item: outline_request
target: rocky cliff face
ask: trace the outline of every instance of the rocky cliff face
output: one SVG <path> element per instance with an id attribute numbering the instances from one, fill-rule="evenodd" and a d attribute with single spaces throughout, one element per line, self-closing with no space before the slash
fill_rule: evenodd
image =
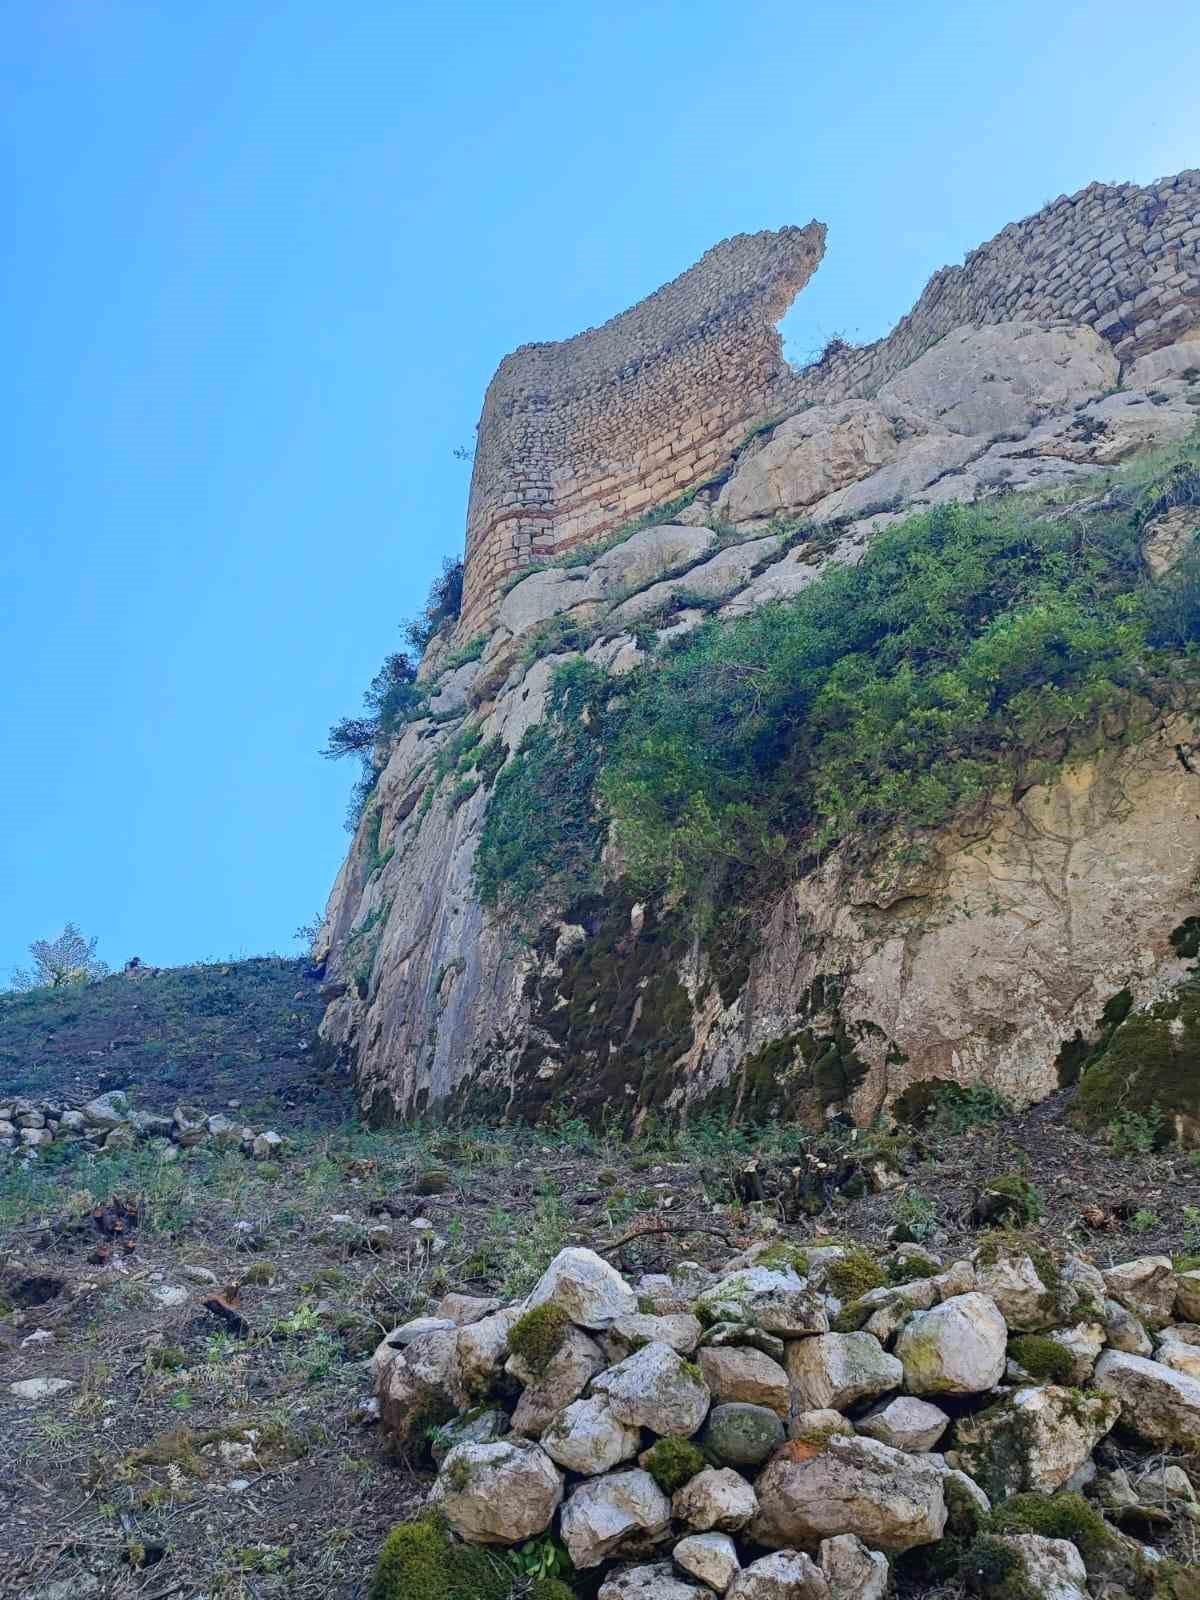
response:
<path id="1" fill-rule="evenodd" d="M 627 1119 L 721 1105 L 745 1117 L 850 1115 L 865 1123 L 926 1078 L 986 1084 L 1022 1103 L 1050 1092 L 1101 1033 L 1115 995 L 1126 1009 L 1161 1000 L 1191 969 L 1181 929 L 1200 914 L 1200 759 L 1186 695 L 1128 725 L 1110 718 L 1109 737 L 1061 750 L 1044 778 L 913 836 L 846 841 L 783 873 L 701 932 L 675 898 L 637 902 L 623 881 L 621 852 L 609 837 L 587 895 L 555 897 L 555 862 L 546 860 L 542 902 L 521 918 L 484 908 L 473 885 L 473 864 L 498 772 L 545 717 L 556 669 L 580 657 L 614 678 L 642 670 L 711 615 L 730 620 L 802 594 L 832 568 L 858 563 L 880 531 L 939 504 L 1029 494 L 1037 515 L 1087 517 L 1115 503 L 1144 453 L 1190 437 L 1200 417 L 1200 324 L 1184 338 L 1123 365 L 1092 328 L 1034 322 L 957 329 L 870 398 L 810 407 L 759 432 L 722 483 L 706 485 L 672 521 L 643 527 L 578 563 L 531 572 L 507 592 L 487 639 L 457 657 L 435 639 L 421 667 L 429 708 L 392 746 L 333 890 L 317 950 L 330 984 L 324 1036 L 353 1058 L 364 1108 L 379 1118 L 443 1108 L 483 1115 L 595 1114 L 613 1106 Z M 1146 570 L 1161 576 L 1189 549 L 1200 515 L 1190 489 L 1141 510 Z M 561 804 L 569 811 L 577 777 L 561 771 Z"/>

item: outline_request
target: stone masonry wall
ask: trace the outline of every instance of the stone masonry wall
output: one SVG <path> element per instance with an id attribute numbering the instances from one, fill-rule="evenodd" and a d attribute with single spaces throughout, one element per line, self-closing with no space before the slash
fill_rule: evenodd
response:
<path id="1" fill-rule="evenodd" d="M 503 360 L 485 398 L 479 429 L 468 516 L 465 592 L 458 639 L 468 640 L 489 621 L 500 587 L 513 570 L 593 540 L 723 471 L 752 426 L 816 403 L 869 395 L 957 326 L 1051 317 L 1095 327 L 1122 360 L 1173 341 L 1200 314 L 1200 171 L 1191 170 L 1149 186 L 1094 184 L 1006 228 L 956 266 L 936 272 L 913 309 L 886 338 L 797 371 L 784 360 L 776 323 L 822 260 L 825 230 L 821 224 L 734 237 L 714 247 L 693 268 L 609 323 L 561 342 L 525 345 Z"/>

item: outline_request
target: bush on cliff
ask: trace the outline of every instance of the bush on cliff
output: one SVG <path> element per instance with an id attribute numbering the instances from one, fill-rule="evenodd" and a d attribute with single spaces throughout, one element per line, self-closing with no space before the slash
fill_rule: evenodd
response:
<path id="1" fill-rule="evenodd" d="M 939 507 L 876 535 L 859 566 L 830 566 L 806 592 L 731 621 L 712 619 L 621 683 L 601 714 L 559 695 L 555 718 L 532 730 L 497 786 L 487 819 L 477 878 L 485 901 L 522 904 L 548 860 L 561 890 L 591 887 L 606 821 L 634 890 L 641 895 L 662 891 L 713 904 L 728 873 L 774 869 L 789 855 L 799 865 L 842 839 L 874 840 L 896 828 L 927 828 L 1054 776 L 1065 757 L 1133 736 L 1167 705 L 1183 703 L 1196 678 L 1200 620 L 1200 557 L 1188 554 L 1158 585 L 1148 582 L 1140 553 L 1144 512 L 1183 471 L 1197 471 L 1199 437 L 1161 457 L 1108 509 L 1053 514 L 1029 496 Z"/>

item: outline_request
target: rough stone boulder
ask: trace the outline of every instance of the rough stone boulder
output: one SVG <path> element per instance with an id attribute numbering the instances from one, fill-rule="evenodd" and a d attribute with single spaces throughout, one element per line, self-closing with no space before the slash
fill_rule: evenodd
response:
<path id="1" fill-rule="evenodd" d="M 455 1381 L 459 1393 L 468 1400 L 486 1394 L 501 1372 L 508 1357 L 508 1337 L 511 1329 L 521 1316 L 521 1308 L 517 1306 L 490 1313 L 459 1329 L 455 1350 Z"/>
<path id="2" fill-rule="evenodd" d="M 1023 1251 L 1001 1252 L 994 1260 L 975 1262 L 978 1289 L 994 1301 L 1010 1330 L 1032 1332 L 1053 1326 L 1057 1319 L 1056 1298 L 1039 1274 L 1031 1257 Z"/>
<path id="3" fill-rule="evenodd" d="M 1145 1328 L 1137 1317 L 1118 1301 L 1110 1298 L 1103 1301 L 1101 1310 L 1106 1343 L 1110 1348 L 1129 1354 L 1149 1356 L 1153 1353 L 1153 1344 Z"/>
<path id="4" fill-rule="evenodd" d="M 888 1560 L 881 1552 L 871 1550 L 855 1535 L 841 1535 L 821 1541 L 819 1553 L 820 1566 L 829 1584 L 831 1600 L 884 1600 L 889 1587 L 890 1571 Z"/>
<path id="5" fill-rule="evenodd" d="M 633 1291 L 617 1271 L 599 1255 L 587 1248 L 571 1247 L 561 1251 L 552 1261 L 525 1303 L 528 1310 L 547 1302 L 558 1304 L 576 1326 L 594 1331 L 606 1331 L 616 1319 L 637 1313 L 637 1300 Z"/>
<path id="6" fill-rule="evenodd" d="M 471 1543 L 510 1546 L 540 1534 L 550 1525 L 563 1496 L 563 1478 L 549 1458 L 536 1444 L 506 1440 L 488 1444 L 462 1444 L 451 1451 L 444 1461 L 430 1499 L 456 1534 Z"/>
<path id="7" fill-rule="evenodd" d="M 696 1302 L 697 1314 L 704 1323 L 737 1322 L 750 1323 L 786 1339 L 828 1332 L 828 1316 L 819 1294 L 792 1270 L 754 1266 L 729 1275 L 700 1295 Z"/>
<path id="8" fill-rule="evenodd" d="M 837 1435 L 816 1455 L 806 1446 L 785 1446 L 768 1464 L 755 1483 L 760 1510 L 751 1528 L 751 1538 L 770 1547 L 811 1545 L 827 1537 L 854 1533 L 870 1547 L 897 1553 L 941 1538 L 947 1515 L 942 1470 L 927 1457 L 908 1455 L 869 1438 Z"/>
<path id="9" fill-rule="evenodd" d="M 683 565 L 694 561 L 711 549 L 716 542 L 716 535 L 709 528 L 673 523 L 661 523 L 642 529 L 592 560 L 589 570 L 604 584 L 606 593 L 644 587 Z"/>
<path id="10" fill-rule="evenodd" d="M 706 1347 L 698 1353 L 698 1363 L 715 1401 L 726 1403 L 744 1403 L 759 1407 L 767 1407 L 781 1417 L 786 1417 L 789 1409 L 789 1380 L 785 1368 L 760 1350 L 738 1346 Z"/>
<path id="11" fill-rule="evenodd" d="M 927 428 L 954 434 L 988 436 L 1007 431 L 1026 432 L 1045 417 L 1118 386 L 1120 367 L 1107 342 L 1089 327 L 1051 327 L 1032 322 L 1008 322 L 953 330 L 879 390 L 875 401 L 883 409 L 921 420 Z"/>
<path id="12" fill-rule="evenodd" d="M 513 1415 L 512 1424 L 515 1432 L 538 1437 L 553 1417 L 581 1394 L 591 1378 L 604 1367 L 604 1357 L 597 1343 L 577 1327 L 568 1327 L 562 1342 L 542 1372 L 534 1372 L 518 1355 L 510 1356 L 504 1370 L 525 1385 Z"/>
<path id="13" fill-rule="evenodd" d="M 598 1600 L 707 1600 L 711 1591 L 680 1579 L 673 1571 L 670 1563 L 654 1563 L 624 1569 L 610 1575 L 599 1589 Z"/>
<path id="14" fill-rule="evenodd" d="M 554 1416 L 541 1434 L 541 1446 L 558 1466 L 585 1476 L 601 1474 L 636 1455 L 640 1442 L 640 1431 L 622 1424 L 612 1415 L 607 1402 L 601 1395 L 573 1401 Z"/>
<path id="15" fill-rule="evenodd" d="M 630 1427 L 645 1427 L 660 1435 L 691 1435 L 701 1426 L 709 1409 L 710 1391 L 698 1368 L 692 1366 L 667 1345 L 652 1343 L 596 1377 L 592 1383 L 593 1392 L 607 1396 L 613 1416 Z"/>
<path id="16" fill-rule="evenodd" d="M 700 1472 L 674 1494 L 672 1506 L 673 1516 L 690 1528 L 700 1532 L 716 1531 L 732 1533 L 744 1527 L 753 1517 L 757 1509 L 757 1502 L 753 1488 L 739 1473 L 727 1468 L 709 1468 Z"/>
<path id="17" fill-rule="evenodd" d="M 787 1352 L 787 1370 L 791 1386 L 793 1407 L 797 1410 L 826 1409 L 841 1410 L 899 1387 L 904 1378 L 904 1369 L 899 1360 L 885 1352 L 877 1339 L 868 1332 L 824 1334 L 790 1343 Z"/>
<path id="18" fill-rule="evenodd" d="M 675 1545 L 672 1554 L 676 1565 L 689 1575 L 698 1579 L 718 1594 L 724 1594 L 740 1570 L 736 1547 L 728 1535 L 716 1531 L 686 1536 Z"/>
<path id="19" fill-rule="evenodd" d="M 880 406 L 867 401 L 849 400 L 836 405 L 815 405 L 779 423 L 767 441 L 741 462 L 722 491 L 717 502 L 717 514 L 736 524 L 751 520 L 793 514 L 894 459 L 899 441 L 893 421 Z"/>
<path id="20" fill-rule="evenodd" d="M 1075 1545 L 1068 1540 L 1054 1539 L 1032 1534 L 1004 1536 L 1000 1542 L 1019 1557 L 1020 1570 L 1027 1592 L 1041 1600 L 1090 1600 L 1085 1563 Z"/>
<path id="21" fill-rule="evenodd" d="M 960 1419 L 955 1435 L 960 1464 L 993 1498 L 1022 1491 L 1050 1493 L 1063 1487 L 1090 1458 L 1096 1443 L 1112 1428 L 1122 1408 L 1110 1394 L 1086 1394 L 1053 1385 L 1021 1388 L 1000 1403 L 972 1417 Z"/>
<path id="22" fill-rule="evenodd" d="M 674 579 L 665 580 L 641 590 L 615 608 L 612 619 L 628 624 L 649 616 L 681 594 L 689 599 L 718 602 L 726 599 L 747 585 L 754 569 L 764 566 L 778 554 L 783 542 L 778 536 L 769 536 L 728 546 Z"/>
<path id="23" fill-rule="evenodd" d="M 701 1439 L 703 1449 L 719 1461 L 734 1467 L 752 1467 L 761 1465 L 784 1440 L 785 1432 L 783 1424 L 775 1409 L 754 1403 L 728 1402 L 714 1405 L 708 1416 Z"/>
<path id="24" fill-rule="evenodd" d="M 592 1568 L 617 1551 L 631 1536 L 652 1540 L 664 1534 L 670 1525 L 671 1504 L 647 1471 L 635 1468 L 587 1480 L 576 1488 L 563 1507 L 561 1518 L 562 1537 L 575 1568 Z"/>
<path id="25" fill-rule="evenodd" d="M 1109 1349 L 1102 1354 L 1096 1365 L 1094 1380 L 1096 1388 L 1120 1401 L 1122 1427 L 1149 1443 L 1177 1445 L 1189 1450 L 1200 1450 L 1200 1379 L 1190 1377 L 1156 1361 L 1137 1355 Z"/>
<path id="26" fill-rule="evenodd" d="M 727 1600 L 830 1600 L 830 1589 L 824 1573 L 806 1554 L 793 1550 L 781 1550 L 752 1562 L 736 1577 L 727 1592 Z"/>
<path id="27" fill-rule="evenodd" d="M 1069 1381 L 1080 1386 L 1090 1380 L 1096 1361 L 1104 1347 L 1105 1337 L 1103 1324 L 1097 1322 L 1082 1322 L 1072 1327 L 1049 1330 L 1046 1337 L 1066 1350 L 1073 1363 Z"/>
<path id="28" fill-rule="evenodd" d="M 927 1311 L 915 1313 L 899 1334 L 895 1353 L 903 1366 L 906 1389 L 918 1395 L 983 1393 L 995 1386 L 1005 1370 L 1007 1327 L 993 1299 L 976 1292 L 949 1298 Z"/>
<path id="29" fill-rule="evenodd" d="M 939 1407 L 912 1396 L 897 1396 L 886 1404 L 871 1411 L 854 1425 L 859 1433 L 896 1448 L 912 1453 L 921 1453 L 933 1450 L 951 1420 Z"/>
<path id="30" fill-rule="evenodd" d="M 1108 1294 L 1149 1327 L 1159 1327 L 1170 1321 L 1174 1311 L 1177 1292 L 1177 1282 L 1171 1260 L 1168 1256 L 1150 1256 L 1123 1263 L 1105 1271 L 1103 1275 Z"/>
<path id="31" fill-rule="evenodd" d="M 1189 1377 L 1200 1379 L 1200 1347 L 1192 1340 L 1182 1336 L 1180 1327 L 1172 1327 L 1163 1330 L 1154 1354 L 1154 1359 L 1166 1366 Z"/>
<path id="32" fill-rule="evenodd" d="M 678 1313 L 662 1315 L 636 1313 L 615 1319 L 602 1342 L 610 1361 L 619 1361 L 647 1342 L 665 1343 L 682 1355 L 690 1355 L 700 1341 L 702 1330 L 698 1319 L 689 1313 Z"/>

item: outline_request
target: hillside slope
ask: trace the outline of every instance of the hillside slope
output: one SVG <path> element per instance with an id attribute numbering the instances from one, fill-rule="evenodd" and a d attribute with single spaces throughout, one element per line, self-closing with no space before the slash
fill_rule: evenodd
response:
<path id="1" fill-rule="evenodd" d="M 317 983 L 307 963 L 272 956 L 246 960 L 114 974 L 92 985 L 0 995 L 0 1082 L 6 1095 L 80 1102 L 109 1089 L 129 1090 L 143 1110 L 169 1114 L 181 1099 L 216 1111 L 232 1099 L 240 1100 L 246 1115 L 293 1125 L 313 1117 L 340 1119 L 348 1110 L 345 1078 L 321 1066 L 314 1033 L 323 1008 Z"/>

